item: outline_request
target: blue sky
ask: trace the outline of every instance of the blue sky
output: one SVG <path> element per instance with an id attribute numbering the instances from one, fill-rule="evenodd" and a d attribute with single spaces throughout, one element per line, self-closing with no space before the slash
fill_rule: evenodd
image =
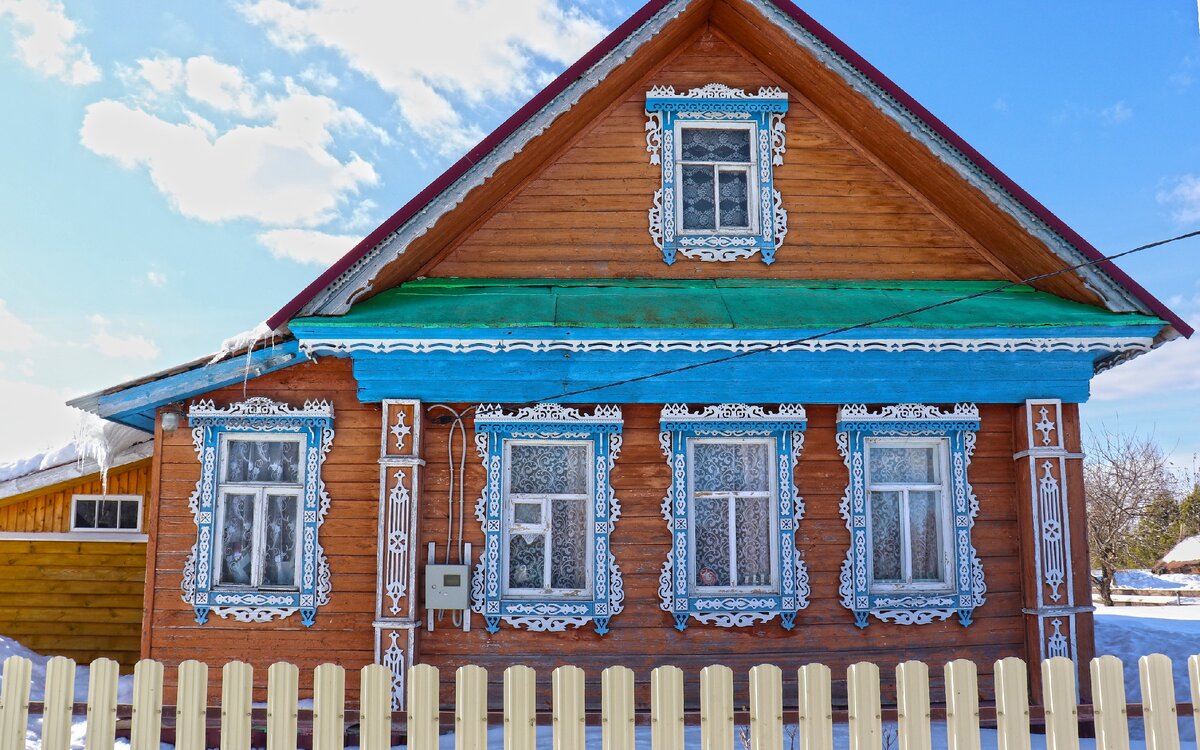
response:
<path id="1" fill-rule="evenodd" d="M 0 173 L 0 367 L 0 463 L 69 439 L 75 420 L 62 400 L 212 352 L 223 339 L 263 320 L 638 5 L 624 0 L 478 0 L 411 5 L 353 0 L 255 0 L 203 3 L 145 3 L 128 0 L 0 0 Z M 1113 252 L 1200 226 L 1200 34 L 1193 0 L 987 3 L 808 0 L 803 7 L 874 63 L 1098 247 Z M 1098 378 L 1084 414 L 1089 426 L 1114 425 L 1153 433 L 1182 465 L 1200 448 L 1200 342 L 1180 342 Z M 1200 240 L 1129 258 L 1122 267 L 1187 318 L 1200 323 Z"/>

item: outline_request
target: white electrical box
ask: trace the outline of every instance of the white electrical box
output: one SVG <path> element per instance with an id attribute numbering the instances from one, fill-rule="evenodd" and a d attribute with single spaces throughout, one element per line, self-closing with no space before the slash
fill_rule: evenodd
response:
<path id="1" fill-rule="evenodd" d="M 465 610 L 469 608 L 469 565 L 427 564 L 425 568 L 425 608 L 429 610 Z"/>

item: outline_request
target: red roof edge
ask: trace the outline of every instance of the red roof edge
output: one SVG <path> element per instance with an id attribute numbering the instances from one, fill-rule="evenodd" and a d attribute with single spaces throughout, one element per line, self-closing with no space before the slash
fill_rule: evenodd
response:
<path id="1" fill-rule="evenodd" d="M 273 330 L 284 324 L 331 282 L 386 237 L 401 226 L 590 68 L 672 0 L 650 0 L 646 4 L 524 105 L 477 145 L 335 263 L 269 319 L 267 323 Z M 1052 229 L 1062 236 L 1151 310 L 1186 338 L 1193 334 L 1193 328 L 1111 261 L 1103 260 L 1104 255 L 1040 202 L 1022 188 L 954 131 L 838 37 L 789 0 L 770 0 L 773 4 L 858 69 L 883 90 L 911 111 Z"/>

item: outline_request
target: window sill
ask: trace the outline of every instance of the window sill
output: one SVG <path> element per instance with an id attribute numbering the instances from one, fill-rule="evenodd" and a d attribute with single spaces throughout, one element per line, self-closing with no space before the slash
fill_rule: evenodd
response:
<path id="1" fill-rule="evenodd" d="M 109 532 L 76 531 L 72 532 L 0 532 L 0 541 L 55 541 L 78 542 L 109 542 L 144 543 L 148 542 L 148 536 L 142 533 L 113 531 Z"/>

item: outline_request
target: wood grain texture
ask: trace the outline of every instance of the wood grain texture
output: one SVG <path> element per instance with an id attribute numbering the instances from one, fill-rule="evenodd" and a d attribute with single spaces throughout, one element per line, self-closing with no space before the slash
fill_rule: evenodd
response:
<path id="1" fill-rule="evenodd" d="M 0 500 L 0 532 L 39 533 L 64 533 L 70 531 L 72 496 L 77 494 L 98 495 L 105 493 L 100 473 L 96 473 L 75 480 Z M 150 482 L 152 458 L 145 458 L 111 470 L 108 476 L 107 495 L 138 495 L 146 499 Z M 143 502 L 143 529 L 145 525 L 146 502 Z"/>

